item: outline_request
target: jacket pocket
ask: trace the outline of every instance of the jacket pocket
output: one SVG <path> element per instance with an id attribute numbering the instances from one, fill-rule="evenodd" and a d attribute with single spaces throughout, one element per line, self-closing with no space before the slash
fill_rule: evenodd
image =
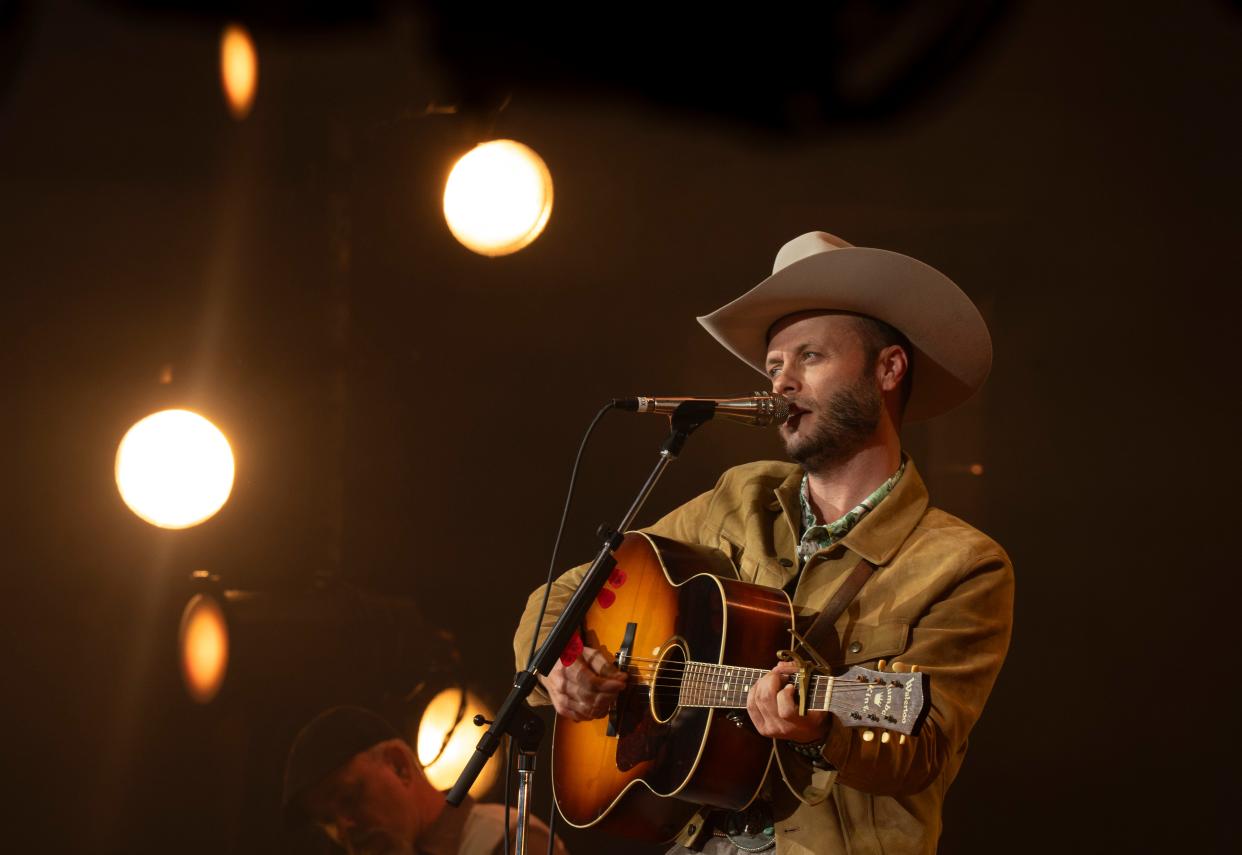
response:
<path id="1" fill-rule="evenodd" d="M 882 658 L 891 659 L 905 650 L 907 646 L 909 630 L 909 623 L 905 621 L 890 621 L 874 625 L 862 624 L 854 624 L 844 634 L 841 642 L 842 664 L 848 666 Z"/>

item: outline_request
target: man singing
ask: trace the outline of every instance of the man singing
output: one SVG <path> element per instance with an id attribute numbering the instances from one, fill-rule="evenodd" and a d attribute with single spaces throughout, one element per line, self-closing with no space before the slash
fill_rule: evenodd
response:
<path id="1" fill-rule="evenodd" d="M 901 423 L 935 417 L 966 401 L 983 383 L 991 366 L 991 336 L 974 304 L 949 278 L 917 260 L 886 250 L 858 247 L 819 231 L 790 240 L 777 254 L 773 274 L 747 293 L 698 321 L 728 350 L 769 378 L 772 390 L 790 401 L 790 415 L 779 430 L 792 463 L 756 462 L 726 470 L 714 488 L 673 511 L 645 531 L 717 549 L 732 558 L 742 580 L 786 590 L 802 612 L 820 612 L 851 577 L 866 579 L 816 650 L 836 668 L 888 661 L 899 671 L 915 666 L 930 676 L 930 711 L 917 738 L 880 739 L 864 728 L 845 726 L 826 711 L 801 714 L 788 663 L 777 663 L 748 695 L 747 711 L 756 731 L 775 740 L 777 755 L 757 800 L 744 814 L 713 810 L 684 832 L 670 853 L 764 851 L 783 853 L 920 853 L 936 851 L 944 795 L 960 768 L 969 735 L 997 677 L 1009 644 L 1014 574 L 1002 547 L 963 521 L 933 507 L 915 464 L 901 449 Z M 605 716 L 627 683 L 606 652 L 587 647 L 568 667 L 560 662 L 540 684 L 558 714 L 576 721 Z M 586 568 L 574 568 L 554 583 L 540 635 L 546 634 Z M 514 641 L 519 667 L 525 666 L 543 589 L 532 594 Z"/>

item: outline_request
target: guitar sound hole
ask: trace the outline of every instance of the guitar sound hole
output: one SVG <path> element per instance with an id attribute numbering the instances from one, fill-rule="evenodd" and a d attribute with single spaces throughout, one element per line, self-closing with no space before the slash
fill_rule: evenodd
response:
<path id="1" fill-rule="evenodd" d="M 686 661 L 685 649 L 679 643 L 670 643 L 663 649 L 656 667 L 655 678 L 652 683 L 650 697 L 653 717 L 659 722 L 664 723 L 670 720 L 678 709 L 680 692 Z"/>

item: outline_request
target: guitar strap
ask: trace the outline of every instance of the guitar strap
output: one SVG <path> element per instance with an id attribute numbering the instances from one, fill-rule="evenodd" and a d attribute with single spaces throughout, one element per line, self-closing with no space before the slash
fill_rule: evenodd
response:
<path id="1" fill-rule="evenodd" d="M 835 641 L 834 635 L 836 621 L 855 598 L 875 570 L 875 566 L 863 557 L 852 570 L 825 606 L 802 635 L 807 645 L 817 652 L 830 640 Z"/>
<path id="2" fill-rule="evenodd" d="M 850 571 L 828 602 L 802 634 L 802 644 L 809 649 L 810 657 L 822 667 L 841 663 L 842 655 L 835 629 L 836 623 L 877 568 L 865 559 L 860 559 L 856 566 Z M 818 805 L 827 798 L 837 773 L 831 769 L 821 769 L 806 762 L 806 756 L 788 744 L 778 742 L 774 748 L 776 764 L 785 783 L 795 798 L 808 805 Z"/>

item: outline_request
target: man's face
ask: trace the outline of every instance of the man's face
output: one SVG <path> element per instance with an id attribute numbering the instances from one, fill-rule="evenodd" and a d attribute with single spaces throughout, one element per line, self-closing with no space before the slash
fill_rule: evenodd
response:
<path id="1" fill-rule="evenodd" d="M 310 791 L 305 802 L 307 812 L 328 836 L 352 855 L 404 855 L 411 852 L 422 825 L 407 785 L 392 765 L 366 752 L 357 755 Z"/>
<path id="2" fill-rule="evenodd" d="M 884 404 L 873 365 L 868 359 L 853 316 L 840 314 L 800 313 L 779 321 L 769 342 L 766 366 L 774 391 L 790 399 L 790 416 L 779 429 L 789 456 L 811 472 L 843 462 L 859 451 L 875 434 Z"/>

